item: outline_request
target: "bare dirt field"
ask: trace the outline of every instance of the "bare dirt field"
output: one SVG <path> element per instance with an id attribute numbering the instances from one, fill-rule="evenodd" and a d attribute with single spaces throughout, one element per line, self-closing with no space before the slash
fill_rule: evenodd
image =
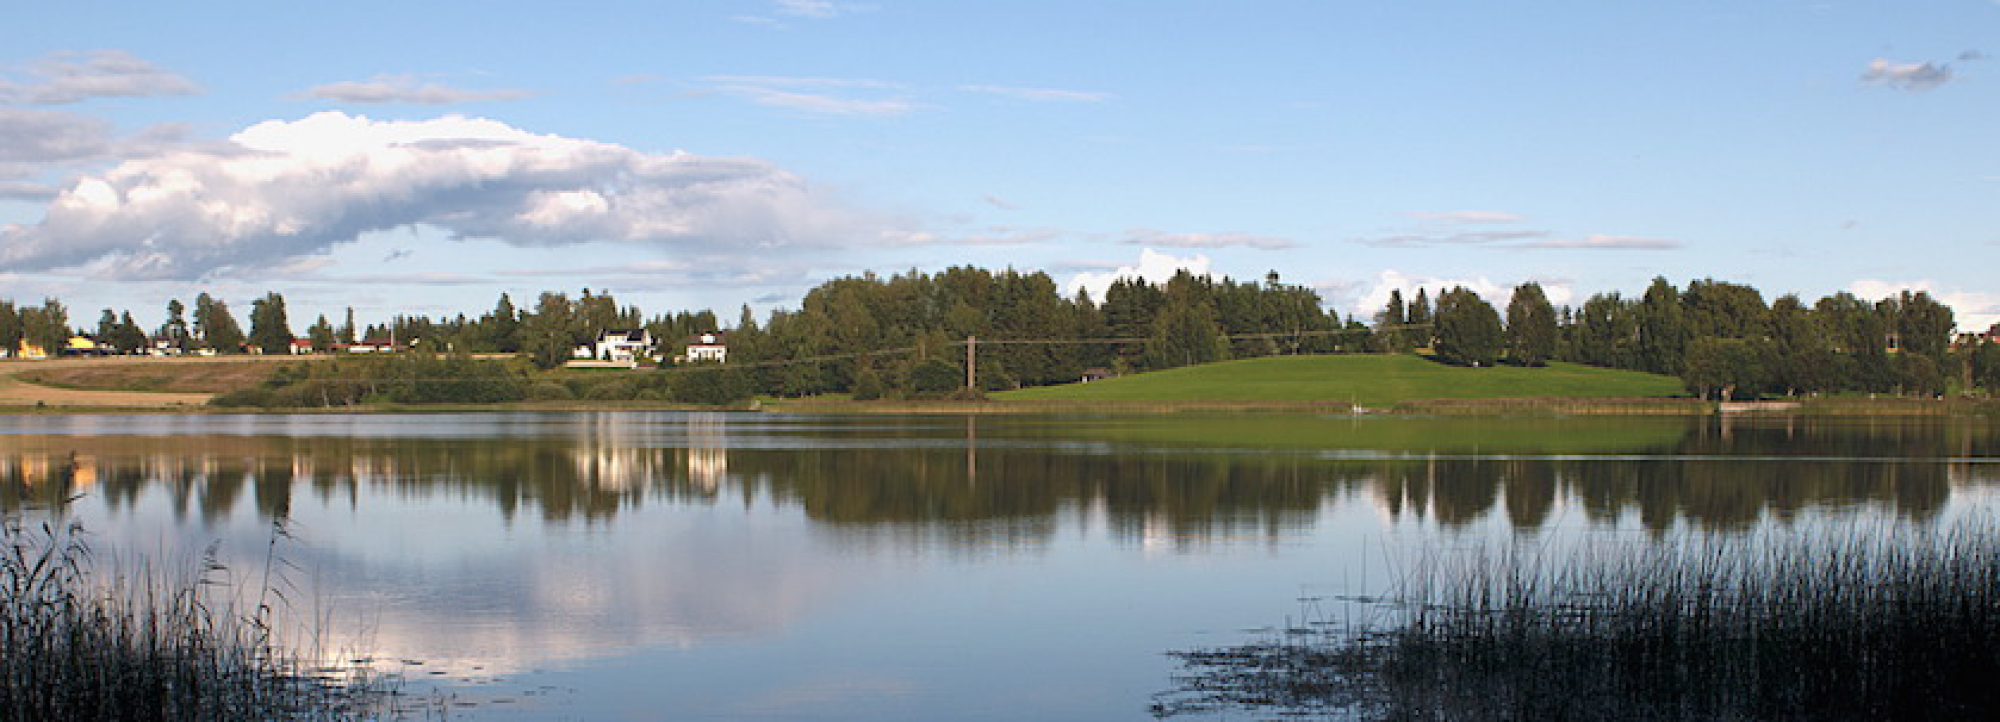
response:
<path id="1" fill-rule="evenodd" d="M 278 363 L 300 361 L 298 357 L 249 356 L 224 358 L 103 358 L 0 362 L 0 407 L 186 408 L 203 406 L 218 392 L 257 384 L 270 375 Z"/>

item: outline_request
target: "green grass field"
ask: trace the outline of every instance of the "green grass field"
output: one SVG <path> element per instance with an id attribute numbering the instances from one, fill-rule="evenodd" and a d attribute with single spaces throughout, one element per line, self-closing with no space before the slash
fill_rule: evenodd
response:
<path id="1" fill-rule="evenodd" d="M 1541 368 L 1512 367 L 1468 368 L 1445 365 L 1413 355 L 1336 355 L 1328 356 L 1281 356 L 1230 361 L 1141 374 L 1088 383 L 1023 389 L 992 394 L 995 399 L 1009 401 L 1058 400 L 1085 401 L 1254 401 L 1349 402 L 1372 408 L 1389 408 L 1406 401 L 1432 399 L 1594 398 L 1659 398 L 1684 394 L 1681 382 L 1672 377 L 1559 363 Z"/>

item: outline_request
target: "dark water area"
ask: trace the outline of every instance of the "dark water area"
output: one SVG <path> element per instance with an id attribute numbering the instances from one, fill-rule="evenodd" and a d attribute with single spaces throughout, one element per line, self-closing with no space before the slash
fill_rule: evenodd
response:
<path id="1" fill-rule="evenodd" d="M 465 718 L 650 719 L 664 717 L 1140 719 L 1173 670 L 1166 650 L 1225 643 L 1282 617 L 1303 598 L 1380 593 L 1402 556 L 1442 545 L 1529 540 L 1559 544 L 1696 535 L 1768 534 L 1857 524 L 1930 526 L 1992 511 L 2000 478 L 2000 437 L 1990 421 L 1946 418 L 1450 418 L 1282 416 L 902 417 L 634 412 L 629 413 L 255 416 L 65 415 L 0 417 L 0 513 L 79 520 L 110 555 L 191 555 L 214 543 L 225 563 L 252 569 L 272 547 L 274 521 L 288 531 L 277 547 L 302 608 L 327 619 L 355 653 L 408 664 L 413 686 L 451 696 Z"/>

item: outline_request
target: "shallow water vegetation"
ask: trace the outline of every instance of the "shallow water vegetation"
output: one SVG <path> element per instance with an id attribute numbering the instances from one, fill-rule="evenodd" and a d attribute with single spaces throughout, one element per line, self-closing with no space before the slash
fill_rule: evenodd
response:
<path id="1" fill-rule="evenodd" d="M 391 695 L 386 678 L 372 673 L 365 663 L 323 664 L 319 655 L 281 647 L 273 626 L 273 590 L 267 587 L 253 601 L 239 601 L 211 550 L 198 569 L 178 580 L 146 571 L 131 575 L 101 572 L 80 527 L 47 522 L 32 524 L 0 518 L 0 663 L 0 719 L 29 720 L 165 719 L 182 720 L 361 719 L 380 712 Z"/>
<path id="2" fill-rule="evenodd" d="M 1607 546 L 1590 543 L 1562 553 L 1524 547 L 1429 555 L 1414 566 L 1389 604 L 1363 604 L 1375 617 L 1359 625 L 1316 622 L 1240 647 L 1175 652 L 1187 673 L 1153 707 L 1158 717 L 1242 709 L 1393 719 L 1971 719 L 2000 710 L 2000 526 L 1987 519 L 1940 531 L 1835 529 L 1798 536 L 1698 537 Z"/>

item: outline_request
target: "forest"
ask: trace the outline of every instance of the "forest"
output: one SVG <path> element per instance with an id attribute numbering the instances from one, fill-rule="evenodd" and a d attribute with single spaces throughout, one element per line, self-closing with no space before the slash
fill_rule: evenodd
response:
<path id="1" fill-rule="evenodd" d="M 845 392 L 859 399 L 964 396 L 966 345 L 973 340 L 976 384 L 984 391 L 1074 382 L 1088 373 L 1117 375 L 1237 358 L 1285 354 L 1418 352 L 1458 366 L 1538 365 L 1559 361 L 1677 376 L 1695 396 L 1742 399 L 1839 393 L 1920 396 L 2000 390 L 2000 342 L 1968 334 L 1954 342 L 1952 310 L 1920 290 L 1871 301 L 1843 292 L 1808 302 L 1793 294 L 1770 300 L 1752 286 L 1701 278 L 1681 288 L 1660 277 L 1636 297 L 1600 292 L 1576 306 L 1554 306 L 1537 283 L 1518 285 L 1502 307 L 1466 288 L 1392 294 L 1386 307 L 1365 320 L 1328 311 L 1314 289 L 1284 283 L 1274 270 L 1257 283 L 1181 273 L 1162 283 L 1120 278 L 1101 299 L 1064 295 L 1047 273 L 955 267 L 941 271 L 841 277 L 809 290 L 798 308 L 776 310 L 759 320 L 747 306 L 727 325 L 711 310 L 648 315 L 606 293 L 543 292 L 525 309 L 503 293 L 490 311 L 475 317 L 400 315 L 385 323 L 357 328 L 350 308 L 340 325 L 318 316 L 303 335 L 317 351 L 365 339 L 389 339 L 430 354 L 513 353 L 538 368 L 554 368 L 604 329 L 647 328 L 662 358 L 672 359 L 690 334 L 723 331 L 730 352 L 726 365 L 662 369 L 706 372 L 704 382 L 629 379 L 617 387 L 640 398 L 741 399 L 760 394 L 793 397 Z M 288 353 L 295 337 L 280 293 L 253 300 L 246 333 L 225 302 L 202 293 L 191 307 L 170 300 L 165 323 L 149 334 L 133 323 L 131 313 L 104 309 L 96 327 L 75 330 L 123 353 L 161 344 L 190 351 Z M 0 301 L 0 349 L 60 348 L 72 331 L 63 303 L 49 298 L 39 306 Z M 405 364 L 378 370 L 385 377 L 420 378 L 444 372 Z M 516 388 L 475 394 L 504 399 L 538 396 L 524 376 Z M 298 371 L 289 381 L 356 371 Z M 445 372 L 499 377 L 458 364 Z M 399 394 L 424 399 L 441 392 L 403 389 Z M 590 389 L 544 389 L 547 395 L 592 393 Z"/>

